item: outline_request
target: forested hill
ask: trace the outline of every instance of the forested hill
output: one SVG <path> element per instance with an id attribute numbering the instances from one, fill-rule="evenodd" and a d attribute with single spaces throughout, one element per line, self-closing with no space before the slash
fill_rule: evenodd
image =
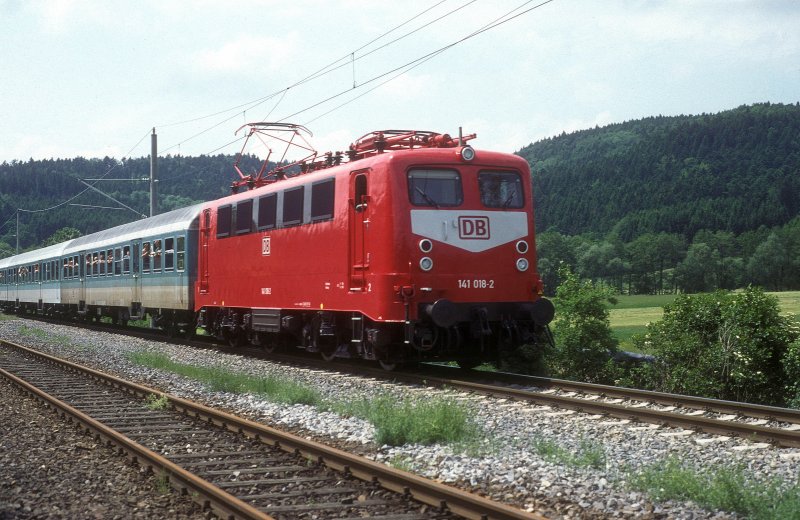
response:
<path id="1" fill-rule="evenodd" d="M 765 104 L 746 106 L 716 114 L 668 117 L 659 116 L 561 135 L 531 144 L 518 152 L 532 166 L 538 231 L 553 230 L 570 236 L 592 231 L 604 235 L 612 232 L 626 242 L 646 233 L 678 233 L 689 239 L 699 230 L 728 231 L 737 234 L 763 227 L 783 226 L 800 211 L 800 105 Z"/>
<path id="2" fill-rule="evenodd" d="M 87 188 L 78 179 L 126 179 L 117 181 L 109 180 L 96 183 L 97 188 L 132 208 L 138 213 L 149 215 L 149 182 L 140 180 L 149 178 L 150 166 L 148 157 L 117 160 L 112 158 L 90 159 L 80 157 L 71 159 L 57 159 L 4 162 L 0 165 L 0 258 L 15 246 L 16 209 L 37 210 L 59 206 L 52 210 L 20 213 L 20 247 L 25 249 L 38 245 L 62 228 L 72 228 L 86 234 L 137 219 L 136 213 L 128 210 L 113 210 L 92 208 L 88 206 L 120 207 L 111 200 Z M 176 156 L 159 157 L 158 167 L 159 213 L 230 194 L 230 183 L 238 178 L 233 166 L 236 157 L 228 155 L 194 157 Z M 240 167 L 246 173 L 257 172 L 261 162 L 258 158 L 248 155 L 241 158 Z"/>

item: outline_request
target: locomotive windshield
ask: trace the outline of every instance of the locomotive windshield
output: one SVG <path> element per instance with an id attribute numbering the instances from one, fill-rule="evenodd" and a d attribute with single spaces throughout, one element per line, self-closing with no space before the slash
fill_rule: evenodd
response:
<path id="1" fill-rule="evenodd" d="M 432 206 L 438 208 L 444 206 L 460 206 L 463 201 L 463 194 L 460 174 L 455 170 L 435 169 L 413 169 L 408 172 L 408 184 L 409 196 L 411 203 L 417 206 Z"/>
<path id="2" fill-rule="evenodd" d="M 524 200 L 522 184 L 519 174 L 514 172 L 484 171 L 479 173 L 478 178 L 479 188 L 482 202 L 485 207 L 508 209 L 506 208 L 522 208 L 524 205 Z"/>

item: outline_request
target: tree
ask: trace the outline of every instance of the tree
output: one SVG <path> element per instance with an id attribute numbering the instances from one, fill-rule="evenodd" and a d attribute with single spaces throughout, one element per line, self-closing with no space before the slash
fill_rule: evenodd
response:
<path id="1" fill-rule="evenodd" d="M 537 236 L 537 268 L 540 276 L 544 284 L 546 294 L 552 296 L 560 283 L 559 270 L 562 265 L 572 266 L 576 266 L 576 253 L 567 237 L 555 231 L 548 231 Z"/>
<path id="2" fill-rule="evenodd" d="M 607 303 L 617 303 L 609 289 L 598 285 L 590 281 L 582 281 L 567 267 L 562 267 L 558 274 L 562 281 L 556 292 L 557 319 L 554 325 L 555 349 L 545 360 L 552 374 L 558 377 L 601 383 L 613 383 L 615 372 L 611 358 L 616 351 L 618 343 L 611 333 Z"/>
<path id="3" fill-rule="evenodd" d="M 58 244 L 82 236 L 81 232 L 75 228 L 69 227 L 64 227 L 57 231 L 42 243 L 42 246 L 46 246 Z"/>
<path id="4" fill-rule="evenodd" d="M 717 285 L 716 274 L 719 269 L 720 260 L 719 253 L 711 249 L 707 244 L 701 243 L 691 245 L 684 260 L 680 263 L 676 269 L 676 274 L 678 278 L 678 284 L 686 293 L 698 293 L 716 289 Z"/>
<path id="5" fill-rule="evenodd" d="M 787 288 L 787 280 L 792 269 L 792 259 L 777 233 L 771 233 L 765 241 L 757 247 L 747 266 L 748 277 L 752 282 L 774 290 L 781 290 Z"/>

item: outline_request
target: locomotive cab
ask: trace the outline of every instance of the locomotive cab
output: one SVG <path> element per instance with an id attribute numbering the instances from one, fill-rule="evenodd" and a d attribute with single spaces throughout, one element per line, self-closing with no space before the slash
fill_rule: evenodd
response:
<path id="1" fill-rule="evenodd" d="M 390 201 L 394 227 L 391 231 L 393 264 L 387 272 L 402 273 L 394 278 L 395 303 L 403 305 L 403 347 L 386 351 L 393 363 L 418 359 L 455 360 L 463 366 L 474 366 L 483 360 L 497 360 L 502 351 L 541 341 L 554 314 L 552 303 L 542 297 L 542 283 L 536 271 L 532 200 L 529 165 L 520 157 L 465 148 L 393 153 L 386 166 L 387 177 L 392 179 Z"/>

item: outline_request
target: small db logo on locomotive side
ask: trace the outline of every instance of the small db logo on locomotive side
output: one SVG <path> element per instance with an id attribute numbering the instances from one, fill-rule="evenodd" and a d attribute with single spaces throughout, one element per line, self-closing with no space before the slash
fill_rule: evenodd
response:
<path id="1" fill-rule="evenodd" d="M 459 216 L 458 221 L 459 239 L 478 240 L 486 240 L 490 239 L 490 233 L 489 218 L 482 216 Z"/>

